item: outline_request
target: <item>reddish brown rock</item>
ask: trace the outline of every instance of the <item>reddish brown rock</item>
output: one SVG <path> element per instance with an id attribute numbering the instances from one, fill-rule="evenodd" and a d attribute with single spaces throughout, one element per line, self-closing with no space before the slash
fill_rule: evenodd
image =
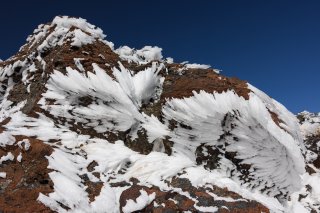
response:
<path id="1" fill-rule="evenodd" d="M 181 178 L 173 178 L 169 184 L 178 190 L 174 191 L 173 190 L 167 191 L 163 191 L 154 186 L 150 187 L 143 186 L 138 183 L 134 183 L 131 187 L 122 192 L 120 199 L 120 210 L 122 213 L 122 208 L 126 205 L 127 201 L 131 200 L 135 201 L 141 194 L 140 190 L 146 191 L 149 195 L 155 192 L 155 199 L 148 205 L 144 208 L 138 211 L 139 212 L 168 213 L 188 211 L 202 213 L 194 206 L 205 207 L 217 207 L 219 213 L 231 212 L 232 213 L 260 213 L 262 212 L 269 213 L 269 209 L 255 201 L 246 199 L 234 192 L 230 191 L 226 188 L 221 188 L 213 185 L 205 187 L 193 187 L 189 181 L 189 180 Z M 216 199 L 211 195 L 214 194 L 219 197 L 235 199 L 235 201 L 229 202 L 220 199 Z M 180 193 L 180 190 L 189 194 L 188 197 Z"/>
<path id="2" fill-rule="evenodd" d="M 249 99 L 249 95 L 248 95 L 250 91 L 247 87 L 247 82 L 240 80 L 236 78 L 230 78 L 219 75 L 214 70 L 210 69 L 190 69 L 183 71 L 183 74 L 179 74 L 177 67 L 168 65 L 168 74 L 166 77 L 163 87 L 162 99 L 169 98 L 180 98 L 193 96 L 193 91 L 198 92 L 202 90 L 211 93 L 215 92 L 220 93 L 232 90 L 240 96 L 244 97 L 246 100 Z"/>
<path id="3" fill-rule="evenodd" d="M 15 157 L 13 161 L 5 161 L 0 167 L 0 172 L 6 172 L 6 178 L 0 178 L 0 212 L 22 212 L 26 213 L 39 212 L 50 212 L 52 211 L 36 200 L 38 199 L 39 193 L 47 194 L 53 191 L 53 184 L 48 175 L 50 171 L 47 167 L 48 163 L 46 156 L 49 156 L 53 151 L 51 147 L 39 140 L 24 136 L 16 136 L 16 140 L 19 141 L 23 139 L 28 139 L 30 142 L 30 149 L 28 150 L 20 149 L 18 145 L 7 146 L 4 148 L 0 148 L 0 157 L 5 155 L 10 151 Z M 20 152 L 22 153 L 22 161 L 18 162 L 16 159 Z"/>

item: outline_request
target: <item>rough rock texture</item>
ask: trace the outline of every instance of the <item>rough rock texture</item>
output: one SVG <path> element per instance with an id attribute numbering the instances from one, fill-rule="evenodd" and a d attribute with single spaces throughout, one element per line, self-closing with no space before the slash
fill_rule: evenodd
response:
<path id="1" fill-rule="evenodd" d="M 8 161 L 0 165 L 0 172 L 6 172 L 6 179 L 0 179 L 0 208 L 1 212 L 44 212 L 50 212 L 52 211 L 37 201 L 40 192 L 46 194 L 48 194 L 53 191 L 53 184 L 48 175 L 50 171 L 48 168 L 48 162 L 45 157 L 50 155 L 52 152 L 51 146 L 44 144 L 43 141 L 23 136 L 15 136 L 17 141 L 21 141 L 24 139 L 28 139 L 30 143 L 30 148 L 26 150 L 15 145 L 6 147 L 0 149 L 0 157 L 4 156 L 7 152 L 11 152 L 15 158 L 13 161 Z M 16 161 L 20 152 L 22 156 L 21 162 Z"/>
<path id="2" fill-rule="evenodd" d="M 225 77 L 215 73 L 213 69 L 188 69 L 187 71 L 177 72 L 178 66 L 174 64 L 170 64 L 168 67 L 168 75 L 165 80 L 163 88 L 162 99 L 169 98 L 180 98 L 193 96 L 193 91 L 198 92 L 201 90 L 205 91 L 209 93 L 216 92 L 220 93 L 225 92 L 229 90 L 234 90 L 238 95 L 248 99 L 249 97 L 248 95 L 250 91 L 247 86 L 247 82 L 240 80 L 236 78 L 231 78 Z"/>

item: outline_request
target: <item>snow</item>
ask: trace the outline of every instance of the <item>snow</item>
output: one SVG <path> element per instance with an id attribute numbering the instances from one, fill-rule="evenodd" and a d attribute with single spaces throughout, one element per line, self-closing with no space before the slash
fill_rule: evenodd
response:
<path id="1" fill-rule="evenodd" d="M 0 172 L 0 178 L 6 178 L 6 173 L 4 172 Z"/>
<path id="2" fill-rule="evenodd" d="M 127 200 L 127 201 L 126 205 L 122 208 L 122 210 L 124 213 L 128 213 L 140 210 L 142 209 L 149 204 L 155 199 L 155 192 L 149 195 L 148 195 L 146 191 L 142 190 L 140 190 L 140 196 L 136 198 L 136 201 L 132 200 Z"/>
<path id="3" fill-rule="evenodd" d="M 181 175 L 180 178 L 187 178 L 191 183 L 194 187 L 201 186 L 205 186 L 210 187 L 210 183 L 221 188 L 226 188 L 233 192 L 237 193 L 247 199 L 255 200 L 269 208 L 273 212 L 278 213 L 283 212 L 285 208 L 282 205 L 276 198 L 271 197 L 262 194 L 258 191 L 251 191 L 242 186 L 240 182 L 236 180 L 230 179 L 230 177 L 226 174 L 221 171 L 217 170 L 210 171 L 206 170 L 202 167 L 189 167 L 183 170 L 184 174 Z M 223 198 L 228 200 L 231 198 Z"/>
<path id="4" fill-rule="evenodd" d="M 71 45 L 73 46 L 80 47 L 84 45 L 90 44 L 94 42 L 95 40 L 95 38 L 94 38 L 80 30 L 81 29 L 75 29 L 74 32 L 74 36 L 73 36 Z"/>
<path id="5" fill-rule="evenodd" d="M 91 204 L 91 207 L 93 212 L 101 212 L 101 210 L 112 213 L 117 211 L 117 207 L 116 204 L 117 204 L 115 192 L 113 190 L 109 185 L 110 184 L 104 184 L 98 197 L 96 197 L 95 202 L 94 200 Z"/>
<path id="6" fill-rule="evenodd" d="M 81 63 L 81 60 L 84 60 L 84 58 L 74 58 L 74 60 L 75 64 L 79 71 L 84 72 L 85 72 L 85 70 Z"/>
<path id="7" fill-rule="evenodd" d="M 144 118 L 145 116 L 145 121 L 142 125 L 143 128 L 147 130 L 148 140 L 151 143 L 157 139 L 164 139 L 164 138 L 167 134 L 168 136 L 170 132 L 167 126 L 166 126 L 157 119 L 154 115 L 148 116 L 147 115 L 143 113 Z"/>
<path id="8" fill-rule="evenodd" d="M 0 147 L 5 147 L 7 145 L 13 145 L 15 143 L 15 139 L 11 134 L 7 132 L 2 132 L 4 133 L 0 133 Z"/>
<path id="9" fill-rule="evenodd" d="M 0 72 L 1 90 L 0 120 L 11 118 L 0 135 L 0 146 L 14 145 L 16 141 L 14 135 L 34 137 L 52 146 L 54 150 L 50 156 L 46 156 L 52 171 L 49 175 L 54 185 L 54 191 L 48 195 L 40 194 L 38 200 L 56 212 L 119 212 L 119 199 L 122 192 L 129 187 L 111 187 L 111 183 L 128 182 L 134 177 L 144 186 L 156 186 L 165 191 L 172 191 L 182 194 L 195 201 L 188 193 L 167 184 L 174 177 L 187 178 L 194 187 L 214 185 L 237 193 L 245 199 L 256 200 L 269 208 L 271 212 L 288 212 L 292 213 L 311 212 L 310 206 L 320 207 L 319 171 L 315 168 L 316 173 L 311 175 L 305 173 L 305 160 L 302 154 L 306 155 L 306 159 L 316 159 L 316 154 L 307 152 L 302 142 L 303 137 L 319 132 L 320 121 L 319 114 L 302 113 L 307 118 L 300 128 L 295 117 L 283 106 L 253 86 L 248 84 L 250 91 L 249 100 L 240 97 L 231 90 L 219 94 L 215 93 L 211 94 L 201 91 L 188 98 L 176 99 L 168 99 L 161 110 L 162 119 L 142 112 L 145 104 L 159 104 L 164 78 L 159 72 L 166 69 L 165 64 L 171 64 L 174 60 L 170 58 L 163 59 L 161 48 L 154 46 L 146 46 L 139 50 L 124 46 L 114 50 L 111 42 L 106 41 L 102 30 L 88 23 L 84 18 L 55 17 L 51 24 L 40 25 L 28 39 L 29 48 L 39 45 L 29 56 L 0 68 Z M 36 116 L 30 117 L 19 110 L 26 105 L 26 101 L 15 104 L 6 99 L 14 85 L 13 74 L 18 67 L 23 82 L 29 93 L 34 74 L 46 68 L 46 63 L 40 54 L 50 49 L 67 43 L 79 48 L 97 41 L 107 44 L 122 60 L 146 66 L 143 70 L 134 71 L 126 68 L 120 63 L 115 67 L 105 63 L 111 69 L 113 77 L 96 64 L 92 64 L 93 72 L 85 70 L 81 62 L 86 58 L 73 58 L 76 69 L 67 66 L 65 72 L 53 70 L 46 85 L 46 89 L 38 103 L 41 108 L 55 118 L 64 118 L 67 122 L 56 122 L 43 113 L 38 112 Z M 131 140 L 136 139 L 138 131 L 145 130 L 148 141 L 153 146 L 153 151 L 145 156 L 128 148 L 122 140 L 111 143 L 107 140 L 73 131 L 71 123 L 82 125 L 84 129 L 89 128 L 101 134 L 127 132 Z M 219 166 L 213 170 L 207 170 L 196 162 L 196 150 L 201 144 L 219 150 Z M 155 199 L 155 193 L 149 194 L 142 189 L 137 200 L 128 200 L 122 210 L 126 212 L 139 211 Z M 103 185 L 100 193 L 90 202 L 83 177 L 94 183 L 99 182 Z M 236 159 L 242 164 L 249 164 L 248 177 L 242 178 L 242 171 L 226 156 L 226 152 L 236 153 Z M 209 69 L 210 65 L 192 64 L 185 62 L 180 70 L 181 75 L 189 69 Z M 166 155 L 164 147 L 164 140 L 169 139 L 173 142 L 172 155 Z M 30 140 L 24 139 L 16 143 L 19 148 L 27 151 L 30 147 Z M 200 211 L 213 212 L 218 211 L 217 207 L 198 206 L 196 201 L 195 207 Z M 236 202 L 241 200 L 228 197 L 220 197 L 212 193 L 213 199 L 231 202 Z M 10 152 L 0 158 L 0 164 L 9 160 L 14 160 L 14 155 Z M 275 113 L 281 122 L 278 126 L 273 120 L 269 112 Z M 177 121 L 177 127 L 172 130 L 168 127 L 171 120 Z M 92 171 L 88 171 L 88 165 L 95 160 L 97 164 Z M 88 104 L 82 103 L 81 98 L 86 98 L 90 100 Z M 21 163 L 22 157 L 21 151 L 16 159 Z M 7 173 L 1 172 L 0 177 L 5 178 Z M 99 173 L 99 177 L 94 176 L 93 172 Z M 62 208 L 60 204 L 64 205 L 70 209 Z M 204 148 L 203 154 L 209 154 Z M 81 51 L 89 56 L 89 52 Z M 216 68 L 212 71 L 220 73 Z M 98 55 L 104 59 L 103 54 Z"/>
<path id="10" fill-rule="evenodd" d="M 145 64 L 152 61 L 161 61 L 162 57 L 162 48 L 160 48 L 156 46 L 152 47 L 153 46 L 146 46 L 141 49 L 137 50 L 131 48 L 127 46 L 122 46 L 115 50 L 116 53 L 119 54 L 120 58 L 121 58 L 130 62 L 134 62 L 140 64 Z"/>
<path id="11" fill-rule="evenodd" d="M 266 95 L 266 94 L 252 85 L 248 83 L 248 87 L 258 98 L 262 100 L 262 101 L 270 111 L 275 113 L 278 117 L 278 118 L 284 122 L 280 123 L 282 129 L 283 129 L 289 133 L 295 140 L 298 145 L 303 149 L 304 148 L 303 143 L 302 134 L 301 136 L 300 128 L 299 124 L 298 124 L 296 116 L 289 111 L 281 104 L 275 100 Z"/>
<path id="12" fill-rule="evenodd" d="M 43 98 L 39 103 L 46 103 L 45 99 L 56 99 L 53 105 L 44 104 L 43 108 L 49 111 L 52 115 L 75 119 L 75 121 L 85 123 L 86 126 L 94 127 L 97 132 L 114 131 L 125 131 L 136 125 L 144 127 L 146 130 L 151 142 L 157 138 L 161 138 L 168 133 L 167 127 L 153 117 L 139 112 L 139 108 L 150 101 L 159 99 L 160 94 L 164 78 L 159 76 L 158 73 L 162 68 L 162 64 L 153 63 L 151 67 L 134 74 L 119 64 L 119 69 L 113 68 L 113 73 L 115 80 L 105 73 L 107 72 L 94 63 L 93 66 L 95 73 L 87 73 L 88 76 L 69 67 L 66 68 L 67 76 L 58 71 L 54 71 L 47 85 L 47 92 L 43 94 Z M 77 99 L 80 97 L 90 97 L 95 101 L 87 106 L 81 106 Z M 95 125 L 98 121 L 101 125 Z"/>
<path id="13" fill-rule="evenodd" d="M 165 116 L 167 121 L 173 119 L 190 127 L 190 129 L 179 127 L 169 135 L 175 143 L 175 147 L 180 151 L 185 153 L 192 158 L 196 148 L 202 144 L 207 144 L 213 146 L 225 146 L 226 152 L 237 152 L 236 159 L 241 159 L 243 164 L 251 164 L 255 170 L 249 173 L 254 180 L 247 186 L 253 189 L 261 189 L 265 186 L 274 186 L 265 191 L 276 196 L 280 192 L 285 194 L 293 192 L 301 187 L 301 182 L 300 175 L 304 173 L 304 160 L 300 150 L 300 141 L 294 138 L 275 124 L 263 101 L 253 93 L 250 94 L 250 99 L 247 101 L 230 91 L 219 94 L 215 93 L 211 94 L 202 91 L 199 93 L 194 93 L 193 97 L 181 99 L 173 99 L 167 102 L 163 110 Z M 219 136 L 224 134 L 224 131 L 229 133 L 221 141 Z M 221 122 L 226 118 L 225 126 L 221 126 Z"/>
<path id="14" fill-rule="evenodd" d="M 161 78 L 158 74 L 162 67 L 162 66 L 157 67 L 157 63 L 153 63 L 151 68 L 148 68 L 144 70 L 139 72 L 133 76 L 131 75 L 129 70 L 128 70 L 120 64 L 121 71 L 115 68 L 113 70 L 113 74 L 125 92 L 134 103 L 136 105 L 140 107 L 142 103 L 148 103 L 151 98 L 155 95 L 157 87 L 161 87 L 164 80 L 164 78 Z"/>
<path id="15" fill-rule="evenodd" d="M 54 192 L 49 194 L 49 196 L 41 194 L 39 195 L 38 200 L 45 204 L 53 210 L 60 212 L 66 211 L 60 207 L 59 203 L 63 203 L 65 206 L 69 207 L 71 212 L 99 212 L 104 211 L 111 212 L 116 212 L 116 200 L 115 193 L 108 183 L 104 183 L 100 193 L 93 202 L 89 202 L 88 194 L 85 190 L 86 188 L 79 176 L 81 174 L 86 174 L 90 177 L 85 168 L 90 164 L 85 159 L 79 155 L 73 155 L 76 153 L 70 153 L 57 149 L 48 157 L 49 163 L 49 167 L 57 171 L 49 173 L 49 175 L 54 184 Z"/>
<path id="16" fill-rule="evenodd" d="M 166 63 L 170 64 L 174 63 L 174 59 L 170 57 L 167 57 L 165 60 Z"/>
<path id="17" fill-rule="evenodd" d="M 36 48 L 40 53 L 45 51 L 56 46 L 60 46 L 71 40 L 71 46 L 80 47 L 84 45 L 90 44 L 98 40 L 110 46 L 111 49 L 113 49 L 113 43 L 108 41 L 104 40 L 105 36 L 102 30 L 89 23 L 85 19 L 79 18 L 75 18 L 64 16 L 56 16 L 50 25 L 40 25 L 37 30 L 34 31 L 34 35 L 28 38 L 27 41 L 32 42 L 30 48 L 35 44 L 43 40 L 41 44 Z"/>
<path id="18" fill-rule="evenodd" d="M 54 192 L 46 196 L 40 193 L 38 200 L 45 204 L 49 204 L 49 207 L 55 207 L 52 209 L 57 209 L 59 213 L 64 209 L 57 204 L 59 202 L 70 208 L 74 208 L 78 209 L 78 212 L 85 212 L 89 206 L 89 202 L 86 194 L 84 186 L 78 182 L 78 183 L 58 172 L 50 172 L 49 175 L 54 184 Z"/>
<path id="19" fill-rule="evenodd" d="M 213 213 L 218 211 L 218 208 L 216 207 L 208 206 L 210 207 L 199 206 L 195 205 L 194 207 L 198 210 L 204 212 L 212 212 Z"/>
<path id="20" fill-rule="evenodd" d="M 191 64 L 185 64 L 185 67 L 189 69 L 207 69 L 211 67 L 210 65 L 198 64 L 195 63 Z"/>
<path id="21" fill-rule="evenodd" d="M 21 141 L 17 142 L 17 144 L 20 148 L 20 149 L 24 148 L 27 152 L 29 150 L 30 146 L 30 141 L 28 139 L 24 139 Z M 24 143 L 24 147 L 22 146 Z"/>
<path id="22" fill-rule="evenodd" d="M 1 157 L 0 160 L 0 166 L 3 162 L 8 161 L 12 161 L 14 159 L 14 155 L 10 152 L 8 152 L 7 155 Z"/>
<path id="23" fill-rule="evenodd" d="M 146 46 L 139 50 L 137 50 L 136 54 L 142 58 L 143 58 L 147 61 L 152 61 L 156 60 L 160 61 L 162 58 L 162 54 L 161 52 L 162 50 L 163 49 L 156 46 L 152 47 L 153 46 Z"/>
<path id="24" fill-rule="evenodd" d="M 17 157 L 17 161 L 20 162 L 22 161 L 22 156 L 21 151 Z"/>
<path id="25" fill-rule="evenodd" d="M 189 167 L 194 165 L 195 163 L 185 156 L 181 154 L 174 154 L 171 156 L 166 155 L 165 153 L 155 152 L 151 152 L 150 154 L 137 160 L 132 163 L 133 165 L 130 167 L 125 175 L 126 178 L 134 177 L 145 183 L 147 183 L 158 186 L 162 186 L 161 179 L 168 179 L 174 176 L 185 168 Z"/>
<path id="26" fill-rule="evenodd" d="M 61 143 L 48 158 L 50 169 L 55 171 L 49 174 L 54 184 L 54 192 L 47 195 L 40 194 L 38 199 L 53 210 L 64 212 L 59 203 L 64 204 L 73 211 L 84 212 L 97 211 L 101 208 L 108 208 L 112 212 L 119 208 L 118 200 L 124 187 L 116 189 L 109 186 L 110 182 L 128 181 L 133 177 L 138 179 L 141 184 L 158 186 L 161 190 L 172 190 L 165 182 L 178 174 L 182 177 L 188 178 L 195 187 L 212 184 L 232 190 L 247 198 L 256 200 L 276 212 L 281 212 L 285 209 L 274 196 L 281 192 L 285 194 L 294 193 L 302 187 L 300 177 L 304 172 L 304 160 L 301 154 L 299 140 L 301 136 L 296 131 L 292 115 L 275 102 L 266 98 L 257 90 L 251 93 L 248 101 L 231 91 L 211 94 L 202 91 L 189 98 L 168 100 L 162 110 L 164 122 L 153 115 L 147 115 L 140 111 L 140 107 L 151 100 L 156 101 L 160 97 L 163 79 L 159 74 L 164 64 L 154 63 L 149 67 L 136 73 L 119 64 L 119 68 L 112 68 L 114 79 L 107 75 L 105 70 L 93 63 L 94 72 L 85 73 L 80 66 L 81 59 L 75 59 L 75 63 L 80 72 L 67 66 L 65 75 L 56 70 L 52 73 L 46 86 L 47 90 L 39 102 L 40 107 L 56 117 L 64 117 L 94 128 L 97 132 L 137 130 L 142 128 L 146 130 L 149 143 L 154 143 L 155 150 L 147 155 L 142 155 L 129 149 L 120 140 L 112 144 L 107 141 L 76 133 L 70 130 L 67 125 L 56 125 L 52 120 L 40 113 L 37 119 L 29 117 L 20 112 L 15 112 L 6 126 L 8 134 L 34 136 L 44 141 L 57 140 Z M 217 147 L 221 144 L 227 152 L 237 152 L 237 157 L 244 163 L 253 165 L 249 175 L 254 179 L 248 182 L 240 180 L 240 170 L 231 175 L 230 171 L 237 170 L 230 160 L 223 158 L 220 162 L 220 168 L 214 171 L 207 171 L 201 166 L 196 166 L 195 149 L 202 144 Z M 91 204 L 80 176 L 85 174 L 92 182 L 103 181 L 103 189 Z M 174 143 L 171 157 L 162 152 L 159 144 L 168 135 Z M 136 202 L 129 202 L 125 209 L 143 208 L 150 201 L 145 196 Z M 287 132 L 280 128 L 274 123 L 268 109 L 280 114 Z M 191 129 L 186 129 L 180 126 L 173 130 L 168 129 L 168 121 L 173 119 Z M 93 171 L 100 173 L 100 180 L 86 169 L 91 161 L 98 162 Z M 90 97 L 93 101 L 87 106 L 83 106 L 79 101 L 79 97 Z M 201 206 L 196 206 L 199 210 L 216 211 L 215 207 L 206 208 Z M 226 132 L 231 133 L 223 140 L 218 140 Z M 26 145 L 26 141 L 19 141 L 18 146 Z M 270 187 L 262 193 L 261 191 L 265 186 Z M 50 105 L 48 99 L 54 100 Z"/>
<path id="27" fill-rule="evenodd" d="M 303 119 L 301 126 L 300 124 L 300 128 L 304 137 L 306 137 L 320 133 L 320 113 L 312 113 L 305 111 L 302 112 L 298 114 L 298 116 L 302 116 L 304 120 Z"/>
<path id="28" fill-rule="evenodd" d="M 291 195 L 291 199 L 292 200 L 288 201 L 287 206 L 288 212 L 298 213 L 303 212 L 311 212 L 311 207 L 318 209 L 320 208 L 320 186 L 319 188 L 320 174 L 318 170 L 317 173 L 310 175 L 306 173 L 302 176 L 303 180 L 303 185 L 304 185 L 300 190 L 296 192 Z"/>
<path id="29" fill-rule="evenodd" d="M 52 25 L 56 25 L 58 29 L 59 28 L 64 28 L 69 29 L 73 27 L 74 27 L 78 28 L 84 32 L 90 33 L 93 37 L 104 39 L 105 37 L 102 30 L 91 24 L 87 22 L 87 20 L 80 18 L 74 18 L 66 16 L 58 16 L 54 18 L 51 24 Z"/>

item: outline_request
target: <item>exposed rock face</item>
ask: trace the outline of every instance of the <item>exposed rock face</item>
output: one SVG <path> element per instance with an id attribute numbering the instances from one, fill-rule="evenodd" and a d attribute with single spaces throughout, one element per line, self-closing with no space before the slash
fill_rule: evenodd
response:
<path id="1" fill-rule="evenodd" d="M 312 193 L 307 192 L 308 187 L 301 175 L 305 175 L 305 159 L 306 151 L 296 118 L 280 104 L 245 81 L 220 75 L 216 70 L 204 65 L 175 63 L 170 59 L 162 59 L 161 48 L 147 46 L 138 51 L 124 46 L 114 50 L 113 44 L 105 40 L 102 30 L 81 19 L 57 16 L 52 23 L 39 26 L 16 55 L 0 64 L 1 97 L 0 112 L 1 125 L 0 144 L 0 193 L 0 210 L 22 212 L 67 212 L 211 212 L 292 212 L 303 209 L 318 211 L 319 202 Z M 304 199 L 309 201 L 299 203 Z"/>

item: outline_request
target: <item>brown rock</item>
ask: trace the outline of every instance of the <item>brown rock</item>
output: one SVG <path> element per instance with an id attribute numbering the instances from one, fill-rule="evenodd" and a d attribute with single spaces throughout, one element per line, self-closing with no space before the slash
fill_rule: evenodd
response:
<path id="1" fill-rule="evenodd" d="M 16 140 L 19 141 L 23 139 L 29 139 L 31 145 L 29 150 L 20 149 L 17 145 L 8 146 L 4 148 L 0 148 L 0 157 L 6 154 L 7 152 L 11 152 L 16 158 L 12 161 L 7 161 L 0 165 L 0 172 L 6 172 L 7 177 L 3 179 L 0 177 L 0 212 L 22 212 L 26 213 L 39 212 L 52 212 L 52 211 L 36 200 L 38 199 L 39 193 L 47 194 L 53 191 L 53 184 L 48 175 L 50 171 L 47 167 L 48 163 L 46 156 L 49 156 L 53 151 L 51 147 L 39 140 L 24 136 L 16 136 Z M 22 153 L 22 161 L 18 162 L 16 159 L 20 152 Z"/>

